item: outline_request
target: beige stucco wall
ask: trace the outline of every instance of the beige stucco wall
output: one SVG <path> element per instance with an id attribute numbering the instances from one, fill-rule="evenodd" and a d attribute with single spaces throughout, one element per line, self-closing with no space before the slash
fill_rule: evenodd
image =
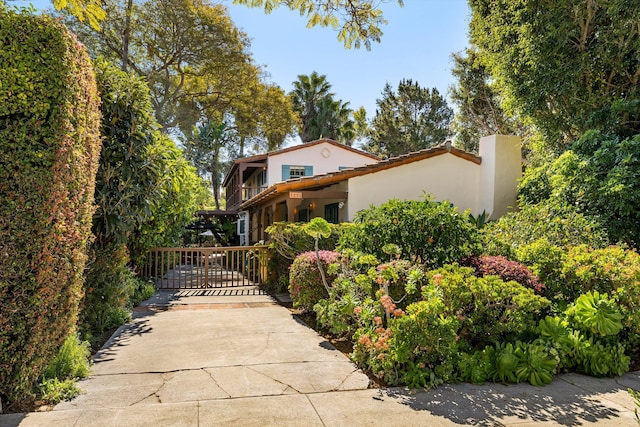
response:
<path id="1" fill-rule="evenodd" d="M 340 167 L 355 167 L 375 163 L 375 160 L 367 156 L 345 149 L 339 147 L 329 143 L 321 143 L 278 154 L 271 154 L 268 158 L 268 181 L 269 185 L 282 181 L 282 165 L 313 166 L 313 174 L 318 175 L 338 171 Z"/>
<path id="2" fill-rule="evenodd" d="M 349 195 L 348 212 L 348 217 L 351 222 L 357 212 L 368 207 L 372 204 L 377 206 L 391 199 L 403 199 L 422 200 L 425 192 L 433 195 L 434 199 L 439 201 L 448 200 L 461 210 L 470 209 L 474 215 L 478 213 L 478 185 L 480 177 L 480 166 L 474 163 L 451 154 L 447 153 L 441 155 L 354 178 L 349 179 L 348 188 Z"/>

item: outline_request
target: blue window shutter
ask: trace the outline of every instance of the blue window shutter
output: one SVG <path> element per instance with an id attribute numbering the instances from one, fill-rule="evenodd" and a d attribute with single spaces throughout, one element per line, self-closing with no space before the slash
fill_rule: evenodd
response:
<path id="1" fill-rule="evenodd" d="M 313 166 L 305 166 L 305 176 L 312 176 L 313 174 Z"/>
<path id="2" fill-rule="evenodd" d="M 282 165 L 282 180 L 285 181 L 289 179 L 290 179 L 290 165 Z"/>

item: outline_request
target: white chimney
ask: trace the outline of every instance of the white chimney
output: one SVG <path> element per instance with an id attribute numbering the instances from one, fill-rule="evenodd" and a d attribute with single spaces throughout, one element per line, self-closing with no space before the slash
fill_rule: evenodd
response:
<path id="1" fill-rule="evenodd" d="M 520 138 L 516 136 L 498 135 L 492 135 L 480 139 L 479 146 L 479 154 L 482 160 L 481 165 L 478 213 L 486 212 L 491 219 L 497 219 L 509 211 L 515 209 L 517 200 L 517 186 L 522 174 L 522 159 Z"/>

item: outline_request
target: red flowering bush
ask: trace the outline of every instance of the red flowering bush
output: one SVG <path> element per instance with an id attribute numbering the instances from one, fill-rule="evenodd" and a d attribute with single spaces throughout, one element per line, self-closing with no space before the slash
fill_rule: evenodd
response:
<path id="1" fill-rule="evenodd" d="M 500 277 L 504 281 L 514 281 L 539 293 L 543 292 L 545 288 L 544 284 L 540 280 L 527 266 L 519 262 L 510 260 L 503 256 L 491 256 L 484 255 L 480 256 L 473 256 L 465 258 L 461 261 L 461 265 L 472 267 L 478 277 L 482 277 L 492 275 Z"/>
<path id="2" fill-rule="evenodd" d="M 295 307 L 307 310 L 311 310 L 316 303 L 322 299 L 328 297 L 327 292 L 323 284 L 321 274 L 318 268 L 316 253 L 312 251 L 303 253 L 296 257 L 290 269 L 290 274 L 289 291 Z M 328 283 L 332 283 L 337 276 L 328 274 L 327 270 L 330 265 L 338 261 L 338 253 L 324 250 L 319 252 L 320 263 L 326 276 Z"/>

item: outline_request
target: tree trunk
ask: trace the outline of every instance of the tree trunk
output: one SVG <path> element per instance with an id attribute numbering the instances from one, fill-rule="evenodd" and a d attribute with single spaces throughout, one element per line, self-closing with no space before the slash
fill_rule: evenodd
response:
<path id="1" fill-rule="evenodd" d="M 132 0 L 128 0 L 125 21 L 125 27 L 123 33 L 122 61 L 122 71 L 126 72 L 128 67 L 128 57 L 130 34 L 130 25 L 132 10 Z"/>
<path id="2" fill-rule="evenodd" d="M 213 159 L 211 167 L 211 180 L 216 210 L 220 210 L 219 191 L 219 184 L 217 162 L 217 154 Z"/>

